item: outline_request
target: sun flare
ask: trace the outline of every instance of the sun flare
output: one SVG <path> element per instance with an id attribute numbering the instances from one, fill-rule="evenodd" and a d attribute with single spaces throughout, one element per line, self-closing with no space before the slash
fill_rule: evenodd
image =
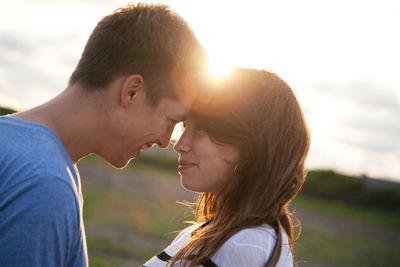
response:
<path id="1" fill-rule="evenodd" d="M 215 61 L 210 61 L 208 65 L 208 72 L 211 77 L 211 78 L 219 80 L 220 79 L 222 79 L 229 75 L 229 74 L 232 70 L 232 66 L 222 63 L 224 62 L 217 61 L 213 60 Z"/>

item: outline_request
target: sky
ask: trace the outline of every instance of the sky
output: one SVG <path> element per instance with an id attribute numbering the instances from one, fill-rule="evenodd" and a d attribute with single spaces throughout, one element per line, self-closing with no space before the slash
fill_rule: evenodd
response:
<path id="1" fill-rule="evenodd" d="M 365 174 L 371 177 L 400 181 L 400 0 L 347 0 L 325 1 L 316 0 L 238 1 L 181 0 L 177 1 L 162 1 L 188 21 L 200 41 L 207 51 L 215 70 L 223 70 L 230 67 L 263 68 L 274 71 L 293 88 L 304 111 L 311 133 L 311 147 L 306 168 L 333 169 L 347 174 L 358 175 Z M 129 1 L 113 0 L 16 0 L 10 1 L 0 0 L 0 105 L 25 110 L 49 100 L 63 90 L 78 61 L 90 33 L 100 19 L 118 8 L 126 5 Z"/>

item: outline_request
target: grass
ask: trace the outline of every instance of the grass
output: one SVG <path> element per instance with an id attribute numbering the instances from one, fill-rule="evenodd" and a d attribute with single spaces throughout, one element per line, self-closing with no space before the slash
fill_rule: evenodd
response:
<path id="1" fill-rule="evenodd" d="M 123 194 L 88 188 L 84 191 L 85 201 L 85 206 L 84 213 L 85 223 L 97 227 L 118 227 L 132 229 L 150 237 L 163 238 L 172 228 L 179 229 L 182 227 L 181 216 L 186 212 L 183 206 L 173 203 L 161 203 L 155 200 L 151 201 L 147 199 L 133 195 Z"/>
<path id="2" fill-rule="evenodd" d="M 301 195 L 299 195 L 294 199 L 293 204 L 300 207 L 313 210 L 319 212 L 326 213 L 369 222 L 400 229 L 400 214 L 391 213 L 387 211 L 379 210 L 375 208 L 367 208 L 354 205 L 354 206 L 338 202 L 330 201 L 319 198 Z M 156 176 L 177 178 L 177 173 L 175 169 L 171 168 L 176 159 L 161 157 L 156 158 L 156 162 L 161 162 L 161 163 L 153 165 L 151 159 L 155 158 L 151 155 L 145 155 L 144 160 L 140 161 L 140 160 L 135 161 L 134 165 L 130 165 L 132 169 L 142 173 L 149 173 Z M 170 166 L 167 168 L 164 166 Z"/>
<path id="3" fill-rule="evenodd" d="M 183 221 L 193 219 L 192 215 L 184 206 L 176 204 L 174 199 L 183 200 L 178 196 L 166 200 L 163 196 L 166 192 L 149 191 L 131 194 L 127 191 L 121 191 L 98 185 L 93 178 L 90 183 L 83 177 L 83 184 L 85 204 L 84 213 L 85 224 L 87 229 L 87 239 L 91 266 L 99 267 L 104 266 L 139 266 L 168 245 L 175 235 L 174 231 L 185 228 Z M 332 202 L 305 196 L 299 196 L 293 202 L 294 207 L 299 211 L 305 211 L 317 214 L 319 219 L 309 218 L 302 218 L 303 229 L 300 237 L 295 244 L 295 258 L 300 266 L 396 266 L 400 260 L 400 242 L 395 238 L 387 240 L 375 232 L 367 232 L 373 229 L 387 233 L 398 233 L 400 228 L 400 220 L 399 215 L 372 209 L 351 206 L 341 203 Z M 125 171 L 133 175 L 145 173 L 147 180 L 151 183 L 165 182 L 170 183 L 175 183 L 178 175 L 170 169 L 166 169 L 160 165 L 153 167 L 147 162 L 134 161 Z M 94 168 L 98 168 L 105 163 L 93 158 L 84 163 Z M 351 225 L 363 228 L 367 225 L 366 231 L 353 231 Z M 329 222 L 330 218 L 335 218 L 344 225 L 337 225 L 335 221 Z M 161 190 L 152 186 L 148 190 Z M 123 172 L 112 170 L 112 174 Z"/>
<path id="4" fill-rule="evenodd" d="M 183 221 L 189 214 L 185 207 L 172 201 L 167 201 L 162 197 L 155 197 L 157 192 L 150 192 L 130 193 L 128 188 L 122 191 L 116 188 L 96 182 L 97 176 L 93 178 L 82 176 L 82 187 L 84 198 L 84 209 L 83 213 L 87 234 L 87 238 L 90 266 L 139 266 L 156 254 L 168 245 L 177 234 L 172 232 L 185 228 Z M 127 172 L 136 174 L 147 173 L 146 178 L 153 180 L 163 179 L 151 172 L 146 172 L 146 166 L 140 169 L 136 166 L 123 171 L 111 170 L 112 173 Z M 95 158 L 91 158 L 82 164 L 95 168 L 102 164 Z M 174 180 L 167 178 L 167 182 Z M 104 164 L 102 168 L 108 169 Z"/>
<path id="5" fill-rule="evenodd" d="M 366 207 L 353 206 L 346 204 L 337 202 L 333 202 L 317 198 L 305 196 L 297 196 L 292 203 L 295 205 L 307 209 L 313 210 L 317 212 L 337 215 L 338 216 L 342 216 L 353 219 L 363 221 L 379 224 L 383 226 L 394 227 L 392 228 L 400 229 L 400 215 L 386 211 L 364 208 Z"/>
<path id="6" fill-rule="evenodd" d="M 357 235 L 332 235 L 328 233 L 308 229 L 304 229 L 299 240 L 295 244 L 295 255 L 300 267 L 309 262 L 314 264 L 319 263 L 323 266 L 397 266 L 399 259 L 398 255 L 399 247 L 392 244 L 383 242 L 378 240 L 373 240 Z"/>
<path id="7" fill-rule="evenodd" d="M 91 266 L 138 266 L 156 254 L 162 247 L 167 245 L 175 235 L 168 234 L 175 230 L 183 229 L 183 225 L 181 219 L 184 212 L 183 208 L 178 205 L 174 205 L 147 200 L 133 195 L 127 195 L 107 192 L 106 190 L 92 189 L 88 189 L 84 191 L 85 199 L 85 206 L 84 213 L 85 225 L 88 230 L 87 240 Z M 132 265 L 132 260 L 137 261 Z M 89 230 L 97 230 L 92 232 Z"/>
<path id="8" fill-rule="evenodd" d="M 380 236 L 379 232 L 386 235 L 391 232 L 398 232 L 400 229 L 400 218 L 398 215 L 383 211 L 347 205 L 342 203 L 332 202 L 311 197 L 303 196 L 299 196 L 291 203 L 296 209 L 311 212 L 318 215 L 319 218 L 328 218 L 320 221 L 315 218 L 307 218 L 303 216 L 302 221 L 302 231 L 300 237 L 295 243 L 295 254 L 297 259 L 299 259 L 299 266 L 311 266 L 315 265 L 328 266 L 396 266 L 400 259 L 398 252 L 400 248 L 400 242 L 393 242 L 393 238 Z"/>

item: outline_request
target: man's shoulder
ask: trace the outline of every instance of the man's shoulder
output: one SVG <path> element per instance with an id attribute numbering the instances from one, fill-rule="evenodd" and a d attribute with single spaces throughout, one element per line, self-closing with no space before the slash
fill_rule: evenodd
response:
<path id="1" fill-rule="evenodd" d="M 14 146 L 21 150 L 27 149 L 28 151 L 31 147 L 35 147 L 36 144 L 40 145 L 49 141 L 54 140 L 57 136 L 53 131 L 46 127 L 40 124 L 22 120 L 11 117 L 6 116 L 2 116 L 0 119 L 0 141 L 2 145 L 6 146 L 6 148 L 10 149 Z M 31 146 L 22 147 L 20 146 L 27 143 Z"/>
<path id="2" fill-rule="evenodd" d="M 76 170 L 69 156 L 55 133 L 49 129 L 41 125 L 10 118 L 0 117 L 0 141 L 2 148 L 0 152 L 0 175 L 2 178 L 0 181 L 0 191 L 4 192 L 4 186 L 9 187 L 35 177 L 57 177 L 67 183 L 70 183 L 71 174 L 76 175 Z"/>
<path id="3" fill-rule="evenodd" d="M 48 128 L 39 124 L 21 120 L 10 117 L 0 117 L 0 143 L 2 148 L 0 152 L 0 161 L 2 162 L 8 159 L 13 160 L 16 158 L 22 159 L 23 157 L 25 161 L 41 159 L 43 153 L 52 153 L 58 144 L 57 135 Z"/>

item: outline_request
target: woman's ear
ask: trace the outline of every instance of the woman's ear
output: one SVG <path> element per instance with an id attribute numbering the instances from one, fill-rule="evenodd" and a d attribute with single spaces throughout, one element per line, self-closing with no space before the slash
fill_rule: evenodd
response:
<path id="1" fill-rule="evenodd" d="M 142 76 L 137 74 L 135 74 L 127 77 L 123 83 L 121 89 L 121 106 L 125 108 L 129 106 L 130 104 L 134 102 L 136 97 L 139 92 L 144 90 L 144 82 Z"/>

